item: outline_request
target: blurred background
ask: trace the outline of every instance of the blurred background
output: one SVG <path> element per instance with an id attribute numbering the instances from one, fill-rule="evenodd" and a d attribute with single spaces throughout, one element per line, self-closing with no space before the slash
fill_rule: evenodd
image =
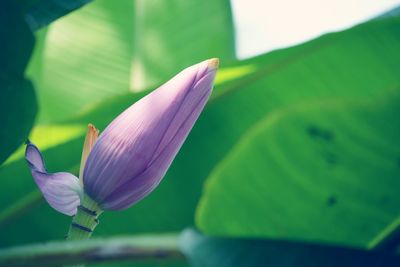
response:
<path id="1" fill-rule="evenodd" d="M 2 128 L 0 132 L 0 248 L 52 240 L 62 240 L 72 219 L 51 209 L 42 198 L 26 166 L 23 143 L 27 137 L 41 149 L 50 172 L 65 171 L 78 173 L 82 146 L 87 124 L 92 123 L 101 130 L 123 110 L 184 68 L 208 58 L 219 57 L 221 62 L 214 91 L 204 111 L 160 186 L 147 198 L 128 210 L 104 213 L 94 235 L 98 237 L 172 233 L 188 259 L 135 262 L 135 266 L 312 266 L 400 266 L 398 253 L 400 216 L 400 0 L 299 1 L 223 0 L 206 1 L 184 0 L 97 0 L 91 1 L 41 0 L 7 0 L 0 3 L 0 39 L 1 85 L 0 96 L 0 117 Z M 122 266 L 114 261 L 100 266 Z"/>
<path id="2" fill-rule="evenodd" d="M 394 9 L 400 5 L 400 1 L 396 0 L 383 0 L 379 1 L 369 0 L 355 0 L 347 1 L 343 0 L 333 1 L 323 1 L 311 0 L 295 1 L 287 0 L 276 2 L 277 1 L 243 0 L 231 0 L 232 10 L 235 27 L 235 38 L 237 58 L 243 59 L 269 52 L 276 49 L 284 48 L 305 42 L 326 33 L 340 31 L 371 19 Z"/>

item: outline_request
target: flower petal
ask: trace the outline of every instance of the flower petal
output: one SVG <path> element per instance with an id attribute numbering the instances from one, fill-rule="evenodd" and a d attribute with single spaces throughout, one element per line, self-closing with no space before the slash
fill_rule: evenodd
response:
<path id="1" fill-rule="evenodd" d="M 33 177 L 44 197 L 51 207 L 64 214 L 72 216 L 76 213 L 77 208 L 80 204 L 80 195 L 83 193 L 78 178 L 71 174 L 66 172 L 52 173 L 47 173 L 44 164 L 42 155 L 36 146 L 28 141 L 26 149 L 25 156 L 31 171 Z"/>
<path id="2" fill-rule="evenodd" d="M 81 158 L 80 171 L 79 176 L 81 184 L 83 183 L 83 172 L 86 162 L 88 155 L 89 157 L 90 152 L 94 145 L 97 139 L 99 134 L 99 130 L 95 128 L 94 124 L 89 124 L 88 126 L 88 130 L 85 139 Z"/>
<path id="3" fill-rule="evenodd" d="M 199 115 L 211 93 L 218 63 L 217 59 L 205 61 L 184 70 L 159 88 L 137 102 L 125 111 L 112 122 L 100 136 L 88 158 L 84 172 L 85 191 L 104 208 L 115 209 L 126 208 L 141 199 L 149 193 L 158 185 L 187 136 Z"/>

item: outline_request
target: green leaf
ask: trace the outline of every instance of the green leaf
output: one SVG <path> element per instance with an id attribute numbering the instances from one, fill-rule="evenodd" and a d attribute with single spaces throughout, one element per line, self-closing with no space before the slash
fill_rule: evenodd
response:
<path id="1" fill-rule="evenodd" d="M 37 110 L 36 99 L 33 86 L 30 81 L 21 77 L 17 80 L 11 81 L 4 79 L 5 80 L 0 79 L 1 86 L 0 91 L 0 121 L 3 130 L 0 133 L 0 165 L 26 140 L 26 139 L 33 125 L 33 123 Z"/>
<path id="2" fill-rule="evenodd" d="M 284 241 L 273 241 L 264 239 L 218 238 L 206 237 L 192 230 L 186 230 L 181 237 L 180 244 L 182 250 L 189 259 L 193 267 L 254 267 L 263 266 L 286 267 L 334 267 L 338 266 L 349 267 L 362 266 L 366 267 L 397 266 L 400 264 L 400 257 L 391 254 L 379 252 L 370 252 L 348 248 L 307 243 L 300 243 Z"/>
<path id="3" fill-rule="evenodd" d="M 33 32 L 49 24 L 55 20 L 73 11 L 92 1 L 90 0 L 18 0 L 16 1 L 25 15 L 25 18 Z"/>
<path id="4" fill-rule="evenodd" d="M 217 56 L 228 61 L 234 59 L 233 29 L 228 0 L 220 0 L 209 3 L 192 0 L 156 1 L 140 1 L 126 0 L 113 1 L 105 0 L 98 0 L 71 14 L 53 23 L 48 29 L 47 36 L 42 49 L 34 52 L 41 54 L 42 64 L 32 68 L 33 79 L 37 85 L 39 101 L 41 108 L 39 122 L 50 122 L 68 118 L 110 97 L 128 93 L 133 85 L 135 90 L 152 89 L 170 78 L 183 68 L 208 58 Z"/>
<path id="5" fill-rule="evenodd" d="M 0 123 L 3 129 L 0 133 L 0 165 L 4 162 L 11 153 L 18 148 L 19 145 L 25 141 L 33 124 L 37 109 L 35 96 L 33 86 L 30 82 L 24 78 L 24 72 L 32 51 L 34 44 L 34 38 L 14 3 L 7 1 L 0 3 L 0 36 L 1 40 L 0 45 Z"/>
<path id="6" fill-rule="evenodd" d="M 0 79 L 16 79 L 23 75 L 31 55 L 35 42 L 34 37 L 23 19 L 22 15 L 16 5 L 11 0 L 7 0 L 0 3 L 0 36 L 1 40 L 0 47 L 0 62 L 3 62 L 0 66 Z"/>
<path id="7" fill-rule="evenodd" d="M 130 68 L 132 55 L 132 24 L 133 4 L 131 0 L 112 1 L 104 0 L 98 0 L 69 15 L 55 22 L 49 27 L 41 48 L 36 50 L 34 55 L 41 64 L 34 64 L 30 69 L 31 76 L 37 85 L 38 96 L 41 109 L 39 120 L 43 122 L 64 118 L 76 113 L 89 106 L 110 96 L 114 96 L 129 91 Z"/>
<path id="8" fill-rule="evenodd" d="M 192 131 L 160 186 L 150 196 L 126 211 L 105 213 L 101 218 L 101 224 L 96 229 L 95 236 L 142 232 L 178 231 L 193 223 L 194 211 L 201 193 L 203 182 L 210 172 L 225 156 L 249 128 L 275 109 L 306 100 L 334 97 L 367 98 L 378 97 L 397 87 L 400 83 L 398 72 L 399 52 L 400 47 L 399 18 L 368 23 L 341 33 L 331 34 L 297 47 L 282 50 L 249 60 L 232 64 L 220 70 L 217 78 L 218 84 L 210 101 Z M 21 217 L 1 227 L 3 245 L 50 239 L 61 238 L 67 230 L 70 218 L 58 214 L 49 207 L 44 204 L 26 213 L 13 212 Z M 24 161 L 15 159 L 12 163 L 0 169 L 0 177 L 9 181 L 0 196 L 0 209 L 22 198 L 33 190 L 37 190 L 28 171 Z M 78 171 L 83 136 L 54 144 L 43 152 L 49 171 Z M 75 120 L 67 121 L 68 125 L 77 123 L 83 125 L 92 122 L 102 129 L 116 115 L 141 95 L 128 94 L 99 105 Z M 14 237 L 18 233 L 21 238 L 17 241 Z M 26 221 L 30 222 L 31 227 L 26 227 Z"/>
<path id="9" fill-rule="evenodd" d="M 137 0 L 135 5 L 134 26 L 134 47 L 131 86 L 135 92 L 157 86 L 170 78 L 183 68 L 212 57 L 219 57 L 224 64 L 235 59 L 234 31 L 229 0 L 201 1 L 189 0 L 151 1 L 145 0 Z"/>
<path id="10" fill-rule="evenodd" d="M 245 133 L 240 141 L 214 170 L 210 176 L 197 213 L 197 223 L 202 230 L 214 235 L 245 236 L 261 236 L 277 239 L 302 240 L 365 247 L 376 235 L 399 215 L 400 197 L 398 190 L 400 186 L 400 143 L 398 139 L 400 132 L 400 122 L 397 118 L 397 112 L 400 108 L 400 90 L 396 89 L 397 93 L 383 100 L 375 98 L 365 102 L 334 99 L 325 101 L 303 102 L 285 109 L 277 110 L 267 115 Z"/>

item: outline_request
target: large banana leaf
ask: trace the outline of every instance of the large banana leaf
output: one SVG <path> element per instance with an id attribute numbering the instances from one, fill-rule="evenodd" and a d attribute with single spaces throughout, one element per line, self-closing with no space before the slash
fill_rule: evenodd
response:
<path id="1" fill-rule="evenodd" d="M 161 1 L 157 0 L 136 0 L 135 4 L 133 50 L 134 48 L 131 86 L 134 91 L 138 91 L 153 87 L 168 79 L 183 68 L 208 58 L 219 57 L 224 64 L 235 59 L 235 46 L 230 4 L 229 0 L 208 1 L 180 0 Z"/>
<path id="2" fill-rule="evenodd" d="M 100 0 L 87 5 L 81 9 L 53 23 L 46 29 L 46 35 L 40 32 L 43 44 L 35 50 L 34 57 L 41 64 L 31 64 L 29 71 L 30 76 L 36 84 L 40 107 L 39 120 L 43 122 L 63 118 L 75 113 L 85 107 L 112 95 L 117 95 L 128 91 L 129 85 L 130 65 L 132 54 L 132 24 L 133 4 L 131 0 L 112 1 Z"/>
<path id="3" fill-rule="evenodd" d="M 399 161 L 400 157 L 400 121 L 397 114 L 400 109 L 400 92 L 398 88 L 395 93 L 391 92 L 383 99 L 376 98 L 365 101 L 348 101 L 338 98 L 308 102 L 302 102 L 297 105 L 277 110 L 267 115 L 249 129 L 221 162 L 214 169 L 208 180 L 197 215 L 197 222 L 201 229 L 212 235 L 266 237 L 275 239 L 307 241 L 366 247 L 370 241 L 400 215 L 400 179 Z"/>
<path id="4" fill-rule="evenodd" d="M 42 64 L 33 66 L 30 70 L 32 78 L 36 83 L 41 110 L 39 116 L 41 122 L 58 121 L 69 117 L 107 98 L 129 92 L 132 83 L 136 89 L 160 84 L 168 79 L 179 70 L 197 61 L 219 55 L 227 59 L 232 59 L 234 54 L 233 31 L 228 0 L 221 0 L 209 2 L 200 2 L 195 0 L 145 1 L 121 0 L 117 1 L 97 0 L 53 23 L 48 29 L 42 48 L 36 50 L 34 54 L 40 54 Z M 208 44 L 205 40 L 212 40 Z"/>

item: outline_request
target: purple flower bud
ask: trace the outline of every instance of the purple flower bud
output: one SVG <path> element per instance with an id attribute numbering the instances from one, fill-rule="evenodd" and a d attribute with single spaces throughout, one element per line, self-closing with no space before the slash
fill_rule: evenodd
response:
<path id="1" fill-rule="evenodd" d="M 85 192 L 103 208 L 111 210 L 119 210 L 129 207 L 150 193 L 160 182 L 198 117 L 211 93 L 216 71 L 218 60 L 212 59 L 193 66 L 184 70 L 168 82 L 130 107 L 113 121 L 100 136 L 93 148 L 87 160 L 83 176 Z"/>
<path id="2" fill-rule="evenodd" d="M 210 59 L 188 68 L 184 70 L 162 86 L 134 104 L 113 120 L 95 142 L 89 154 L 86 150 L 87 161 L 84 157 L 83 184 L 84 192 L 92 199 L 97 202 L 103 210 L 119 210 L 127 208 L 142 199 L 155 189 L 165 174 L 201 112 L 211 93 L 219 59 Z M 40 161 L 35 161 L 27 152 L 26 156 L 36 181 L 34 170 L 43 163 L 39 153 Z M 45 196 L 46 190 L 38 183 L 39 187 Z M 77 181 L 69 179 L 71 184 Z M 46 198 L 51 205 L 50 199 Z M 48 175 L 46 171 L 42 171 Z"/>

